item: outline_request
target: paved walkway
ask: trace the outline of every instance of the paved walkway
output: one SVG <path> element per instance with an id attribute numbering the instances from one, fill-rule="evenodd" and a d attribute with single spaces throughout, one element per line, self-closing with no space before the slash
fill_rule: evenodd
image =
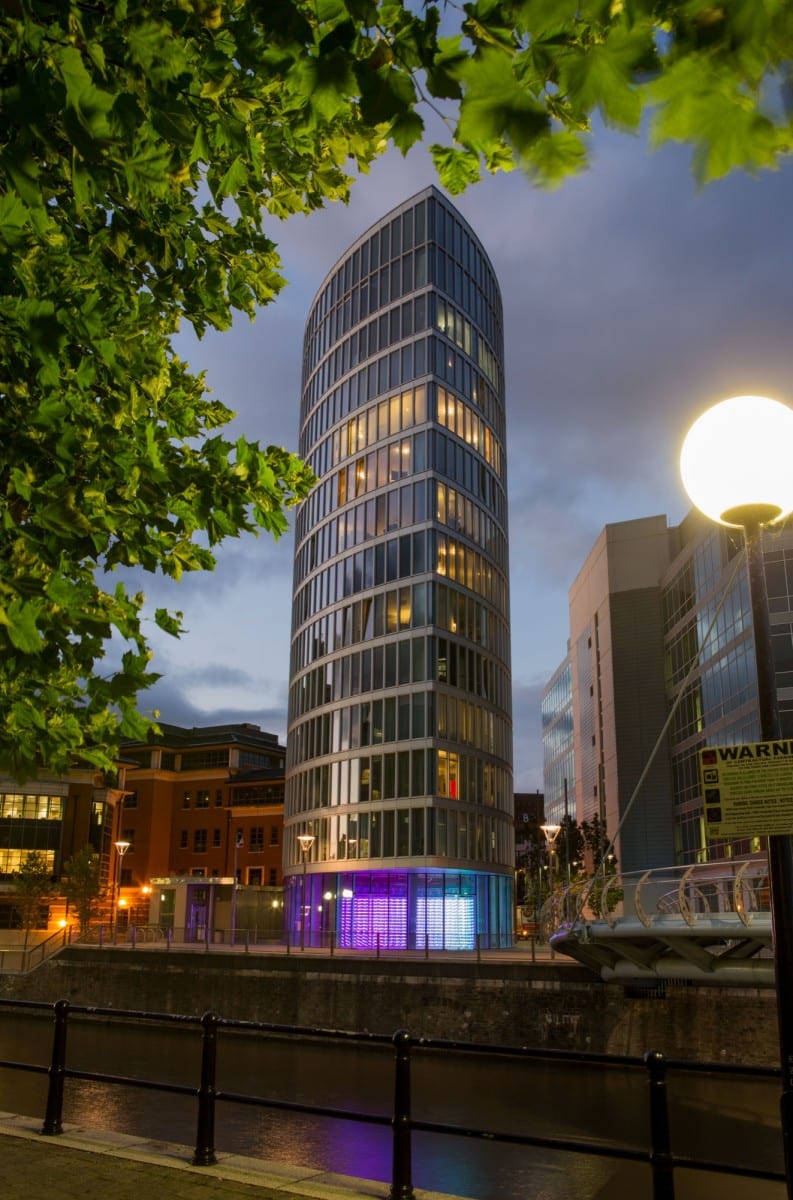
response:
<path id="1" fill-rule="evenodd" d="M 7 1200 L 154 1200 L 165 1195 L 170 1200 L 294 1200 L 295 1196 L 320 1200 L 387 1200 L 389 1185 L 218 1152 L 216 1167 L 192 1167 L 189 1148 L 120 1134 L 93 1132 L 74 1125 L 65 1125 L 62 1135 L 47 1137 L 40 1134 L 41 1121 L 0 1112 L 0 1194 Z M 443 1200 L 434 1193 L 415 1190 L 419 1200 Z"/>

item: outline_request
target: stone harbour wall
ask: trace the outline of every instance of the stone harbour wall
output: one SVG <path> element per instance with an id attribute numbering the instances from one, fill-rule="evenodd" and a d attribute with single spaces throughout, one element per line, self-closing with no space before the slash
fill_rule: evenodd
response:
<path id="1" fill-rule="evenodd" d="M 775 995 L 772 989 L 670 985 L 651 990 L 602 983 L 577 964 L 383 960 L 177 951 L 149 951 L 71 946 L 27 975 L 0 974 L 0 997 L 53 1002 L 64 997 L 74 1005 L 167 1013 L 200 1014 L 210 1009 L 227 1018 L 390 1034 L 403 1027 L 415 1036 L 501 1045 L 519 1045 L 633 1055 L 657 1048 L 673 1059 L 765 1065 L 778 1065 Z"/>

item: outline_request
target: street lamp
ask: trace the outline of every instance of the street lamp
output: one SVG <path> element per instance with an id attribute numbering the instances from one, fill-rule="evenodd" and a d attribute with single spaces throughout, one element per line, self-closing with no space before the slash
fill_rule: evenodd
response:
<path id="1" fill-rule="evenodd" d="M 116 865 L 116 869 L 114 874 L 113 905 L 113 917 L 114 941 L 116 941 L 118 929 L 118 918 L 120 903 L 120 888 L 122 861 L 124 856 L 130 847 L 130 842 L 125 840 L 120 840 L 113 843 L 117 854 Z"/>
<path id="2" fill-rule="evenodd" d="M 315 839 L 314 835 L 306 834 L 298 835 L 297 840 L 301 848 L 303 870 L 302 871 L 301 904 L 301 920 L 300 927 L 301 933 L 300 946 L 302 952 L 305 946 L 305 934 L 306 912 L 305 899 L 307 858 Z"/>
<path id="3" fill-rule="evenodd" d="M 721 524 L 741 528 L 744 535 L 756 658 L 760 736 L 762 741 L 778 740 L 781 734 L 762 543 L 763 528 L 793 513 L 793 409 L 775 400 L 754 396 L 737 396 L 713 406 L 696 421 L 686 437 L 681 454 L 681 476 L 691 501 L 707 516 Z M 793 1200 L 793 835 L 768 836 L 768 854 L 782 1084 L 780 1108 L 788 1196 Z"/>
<path id="4" fill-rule="evenodd" d="M 238 851 L 244 846 L 244 833 L 242 829 L 238 829 L 235 834 L 233 864 L 233 876 L 231 906 L 231 942 L 232 948 L 235 944 L 237 917 L 237 888 L 238 866 Z"/>
<path id="5" fill-rule="evenodd" d="M 554 846 L 561 829 L 560 824 L 544 824 L 539 827 L 545 836 L 549 860 L 549 911 L 552 915 L 554 911 L 553 901 L 554 881 Z M 554 956 L 553 946 L 551 946 L 551 956 Z"/>

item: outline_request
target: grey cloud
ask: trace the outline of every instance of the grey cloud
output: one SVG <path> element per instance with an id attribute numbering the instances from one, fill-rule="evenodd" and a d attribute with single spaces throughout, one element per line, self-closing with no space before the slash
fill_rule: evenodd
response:
<path id="1" fill-rule="evenodd" d="M 250 707 L 220 706 L 212 708 L 201 708 L 192 703 L 187 697 L 179 677 L 160 681 L 141 696 L 141 709 L 148 714 L 158 711 L 162 720 L 172 724 L 189 727 L 217 724 L 250 722 L 259 725 L 263 730 L 277 735 L 282 744 L 285 740 L 286 722 L 286 707 Z"/>

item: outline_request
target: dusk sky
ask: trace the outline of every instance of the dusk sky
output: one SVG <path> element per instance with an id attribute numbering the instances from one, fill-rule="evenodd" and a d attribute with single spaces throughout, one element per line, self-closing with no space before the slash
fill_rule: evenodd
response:
<path id="1" fill-rule="evenodd" d="M 543 686 L 565 655 L 568 632 L 568 589 L 599 531 L 607 523 L 663 513 L 676 525 L 688 508 L 679 480 L 678 453 L 685 432 L 700 410 L 727 396 L 750 391 L 793 403 L 793 166 L 757 177 L 736 175 L 698 191 L 689 169 L 689 150 L 673 146 L 651 154 L 645 140 L 601 132 L 595 137 L 592 169 L 553 192 L 539 191 L 519 172 L 487 179 L 454 201 L 489 253 L 501 285 L 505 317 L 515 771 L 515 790 L 543 789 L 539 702 Z M 142 583 L 152 608 L 159 603 L 183 610 L 187 632 L 177 642 L 153 628 L 154 666 L 165 678 L 141 698 L 142 708 L 158 708 L 164 721 L 187 725 L 248 720 L 285 739 L 291 605 L 292 535 L 275 544 L 264 535 L 231 542 L 221 550 L 215 574 L 194 575 L 178 585 L 148 576 Z M 406 159 L 392 152 L 354 186 L 351 203 L 264 227 L 279 245 L 288 289 L 252 323 L 241 316 L 228 334 L 209 336 L 201 343 L 180 335 L 177 348 L 195 370 L 205 369 L 213 392 L 239 415 L 230 432 L 297 449 L 302 329 L 314 294 L 334 261 L 372 222 L 436 178 L 427 153 L 416 147 Z"/>

